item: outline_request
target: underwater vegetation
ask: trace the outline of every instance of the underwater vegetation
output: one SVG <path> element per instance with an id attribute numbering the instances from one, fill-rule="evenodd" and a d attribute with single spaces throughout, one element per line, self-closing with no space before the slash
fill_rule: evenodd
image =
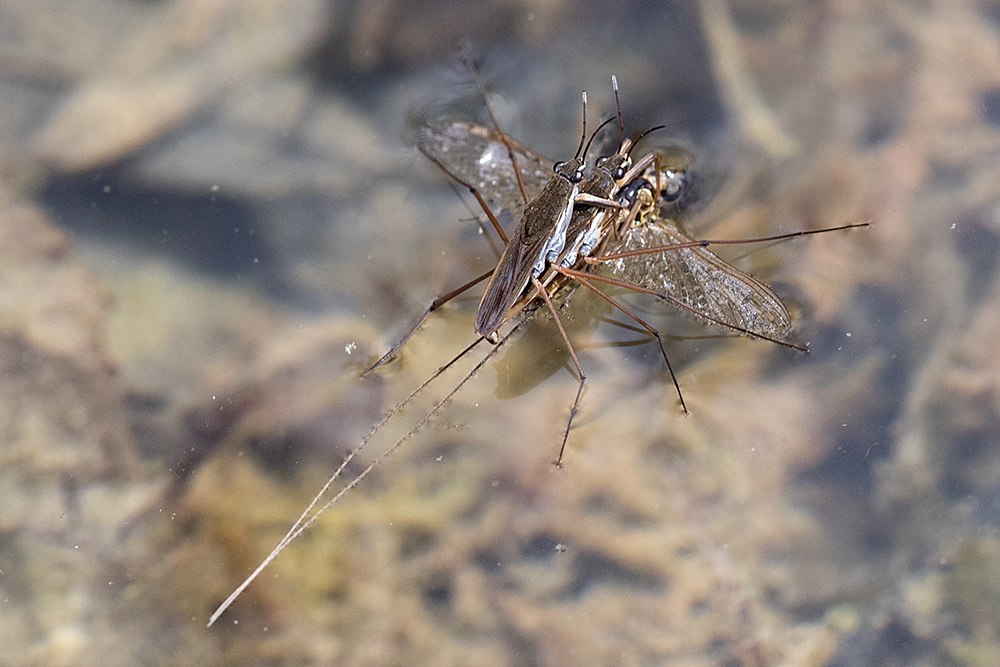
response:
<path id="1" fill-rule="evenodd" d="M 609 17 L 595 2 L 506 5 L 456 13 L 450 3 L 379 3 L 375 19 L 349 3 L 287 2 L 66 3 L 58 16 L 39 3 L 7 3 L 0 146 L 0 662 L 6 665 L 338 664 L 351 665 L 994 665 L 1000 658 L 1000 367 L 991 342 L 999 339 L 1000 15 L 996 3 L 693 3 L 651 12 L 636 2 Z M 578 141 L 579 89 L 602 90 L 616 73 L 630 128 L 664 123 L 693 148 L 706 190 L 693 237 L 738 238 L 872 220 L 871 229 L 725 253 L 725 259 L 772 286 L 793 311 L 792 341 L 810 345 L 807 356 L 703 326 L 639 296 L 629 302 L 664 333 L 691 415 L 681 414 L 657 349 L 581 290 L 564 319 L 587 373 L 587 388 L 561 471 L 552 466 L 577 382 L 550 319 L 539 314 L 421 432 L 292 544 L 210 630 L 206 617 L 272 548 L 340 460 L 387 410 L 471 341 L 476 294 L 436 314 L 383 374 L 357 377 L 435 297 L 492 266 L 497 256 L 440 175 L 401 140 L 408 118 L 444 111 L 482 122 L 478 92 L 448 66 L 459 35 L 479 42 L 502 124 L 519 141 L 560 158 Z M 387 426 L 349 469 L 355 473 L 419 419 L 478 359 L 469 358 L 430 387 Z"/>

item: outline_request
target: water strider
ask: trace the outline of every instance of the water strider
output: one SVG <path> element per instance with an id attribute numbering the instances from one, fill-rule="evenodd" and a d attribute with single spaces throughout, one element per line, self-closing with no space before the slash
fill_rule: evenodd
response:
<path id="1" fill-rule="evenodd" d="M 573 280 L 590 288 L 592 279 L 651 294 L 709 322 L 803 352 L 807 349 L 783 340 L 791 328 L 791 318 L 786 307 L 767 285 L 725 262 L 707 248 L 711 245 L 773 241 L 866 226 L 866 222 L 755 239 L 721 240 L 694 240 L 683 232 L 665 209 L 679 197 L 688 176 L 683 169 L 661 169 L 657 164 L 661 156 L 648 155 L 640 163 L 646 170 L 639 176 L 632 170 L 616 194 L 620 209 L 604 209 L 588 217 L 591 226 L 577 238 L 556 268 L 544 282 L 560 287 Z M 512 206 L 513 163 L 500 157 L 499 140 L 489 128 L 458 122 L 429 130 L 422 142 L 423 150 L 473 182 L 478 182 L 486 200 Z M 526 191 L 531 192 L 541 184 L 540 170 L 521 167 L 521 175 Z M 520 147 L 516 154 L 524 165 L 539 165 L 545 160 L 536 153 Z M 657 331 L 612 301 L 613 305 L 644 327 L 663 347 Z M 682 410 L 687 410 L 675 375 L 663 351 L 667 367 L 675 384 Z M 602 264 L 611 277 L 596 273 Z M 499 186 L 492 190 L 487 183 L 495 183 Z M 591 256 L 597 247 L 601 256 Z"/>
<path id="2" fill-rule="evenodd" d="M 483 85 L 470 65 L 494 123 L 497 145 L 477 159 L 478 165 L 489 164 L 493 170 L 498 156 L 505 154 L 510 167 L 501 192 L 509 197 L 514 191 L 513 182 L 524 203 L 518 227 L 508 243 L 497 217 L 492 211 L 480 191 L 481 186 L 493 188 L 499 179 L 483 182 L 478 187 L 451 169 L 444 161 L 457 163 L 455 156 L 462 153 L 462 141 L 455 145 L 435 140 L 433 130 L 416 145 L 420 151 L 475 197 L 506 246 L 495 269 L 435 301 L 406 336 L 377 361 L 366 373 L 390 359 L 419 328 L 433 310 L 485 278 L 490 278 L 477 311 L 476 332 L 491 342 L 496 342 L 498 329 L 538 297 L 550 312 L 577 371 L 580 383 L 570 412 L 556 465 L 560 465 L 567 440 L 586 382 L 586 376 L 550 297 L 561 288 L 569 276 L 581 247 L 589 248 L 596 240 L 593 221 L 600 211 L 617 210 L 622 205 L 612 199 L 621 185 L 649 168 L 655 157 L 650 153 L 633 166 L 631 160 L 632 141 L 624 136 L 617 79 L 612 76 L 619 127 L 619 148 L 614 154 L 597 158 L 589 177 L 584 178 L 585 159 L 591 144 L 608 120 L 598 128 L 584 147 L 586 135 L 586 93 L 583 98 L 584 118 L 580 144 L 572 161 L 553 163 L 554 176 L 541 183 L 542 170 L 536 169 L 529 175 L 517 169 L 519 147 L 500 131 Z M 455 123 L 445 134 L 451 138 L 462 136 L 461 128 L 473 127 Z M 535 154 L 526 155 L 527 163 L 540 162 Z M 640 320 L 628 314 L 650 331 L 659 339 L 658 334 Z M 660 348 L 669 368 L 665 351 L 660 340 Z M 469 135 L 488 136 L 479 130 Z M 534 194 L 529 197 L 527 183 Z M 458 163 L 459 171 L 468 168 Z"/>
<path id="3" fill-rule="evenodd" d="M 658 213 L 665 192 L 682 184 L 682 179 L 668 180 L 666 189 L 660 185 L 662 174 L 653 155 L 646 156 L 631 170 L 625 169 L 632 145 L 622 138 L 617 152 L 598 161 L 586 187 L 601 190 L 594 198 L 614 201 L 577 200 L 585 181 L 580 169 L 584 162 L 550 176 L 542 166 L 550 162 L 506 137 L 497 127 L 489 129 L 470 123 L 456 123 L 429 128 L 418 148 L 473 193 L 503 240 L 507 240 L 487 202 L 521 214 L 522 226 L 542 239 L 531 246 L 539 253 L 519 253 L 526 259 L 497 268 L 434 302 L 403 342 L 411 335 L 437 306 L 482 280 L 501 274 L 507 285 L 497 306 L 489 306 L 488 316 L 477 315 L 477 339 L 390 410 L 352 450 L 271 553 L 219 607 L 208 620 L 210 627 L 276 556 L 326 510 L 425 425 L 456 394 L 526 322 L 543 301 L 552 314 L 573 357 L 577 360 L 550 297 L 574 281 L 590 288 L 645 327 L 663 347 L 658 332 L 591 285 L 594 279 L 656 295 L 715 323 L 797 349 L 803 349 L 780 340 L 791 326 L 786 309 L 767 287 L 726 264 L 704 248 L 715 241 L 691 241 Z M 321 506 L 321 500 L 345 468 L 380 429 L 416 395 L 489 335 L 497 337 L 499 327 L 513 318 L 517 319 L 475 367 L 402 437 Z M 556 177 L 571 183 L 544 207 L 530 206 Z M 563 440 L 564 447 L 585 379 L 577 361 L 580 385 Z M 523 220 L 530 210 L 546 211 L 537 219 Z M 700 285 L 702 298 L 692 286 L 700 279 L 719 284 Z M 374 365 L 382 364 L 400 348 L 400 342 Z M 742 302 L 756 298 L 764 304 L 749 308 Z M 614 274 L 610 277 L 596 273 L 604 265 Z M 770 331 L 758 324 L 773 319 Z M 680 297 L 669 293 L 672 289 L 682 289 Z M 704 304 L 715 301 L 716 312 Z M 804 232 L 774 238 L 816 233 Z"/>
<path id="4" fill-rule="evenodd" d="M 576 266 L 581 250 L 588 253 L 604 234 L 604 228 L 598 221 L 610 212 L 619 210 L 624 204 L 609 198 L 615 197 L 619 187 L 650 168 L 656 157 L 650 153 L 633 166 L 631 160 L 632 141 L 625 138 L 617 80 L 612 76 L 619 127 L 619 149 L 614 153 L 597 159 L 589 177 L 583 179 L 584 159 L 594 138 L 607 121 L 594 133 L 580 157 L 580 147 L 570 163 L 556 162 L 554 168 L 556 173 L 524 207 L 519 225 L 491 276 L 477 313 L 476 332 L 495 343 L 497 330 L 523 308 L 539 299 L 550 312 L 578 374 L 579 382 L 555 465 L 560 466 L 568 437 L 585 387 L 586 375 L 550 297 L 572 280 L 592 290 L 648 330 L 657 340 L 678 392 L 679 387 L 658 333 L 585 280 Z M 476 197 L 488 218 L 503 238 L 497 219 L 476 187 L 451 170 L 431 150 L 441 148 L 441 157 L 450 160 L 455 157 L 451 147 L 438 141 L 429 141 L 428 146 L 418 143 L 418 148 L 433 162 Z M 528 199 L 525 175 L 517 170 L 517 155 L 512 143 L 498 130 L 497 140 L 504 145 L 511 170 L 523 199 Z M 432 304 L 416 327 L 375 365 L 382 363 L 412 335 L 430 312 L 442 303 L 440 298 Z M 478 279 L 442 298 L 448 299 L 476 283 Z M 490 169 L 495 168 L 494 156 L 490 155 Z M 642 136 L 663 127 L 659 126 L 646 131 Z M 489 101 L 480 83 L 492 117 Z"/>
<path id="5" fill-rule="evenodd" d="M 348 455 L 271 553 L 215 611 L 207 622 L 210 627 L 242 592 L 284 548 L 333 503 L 357 484 L 432 418 L 528 319 L 536 306 L 529 303 L 520 319 L 499 341 L 497 330 L 516 314 L 511 307 L 525 299 L 524 290 L 530 280 L 552 314 L 575 361 L 574 353 L 546 289 L 539 280 L 549 264 L 563 256 L 567 231 L 574 220 L 574 210 L 579 203 L 588 206 L 592 217 L 600 207 L 616 208 L 621 205 L 611 199 L 626 173 L 615 168 L 606 192 L 581 192 L 580 184 L 584 181 L 583 159 L 580 155 L 587 133 L 583 131 L 576 158 L 566 163 L 555 163 L 553 175 L 530 197 L 516 167 L 515 146 L 495 125 L 496 134 L 510 163 L 518 193 L 524 203 L 517 234 L 508 245 L 519 244 L 528 250 L 511 255 L 516 261 L 500 261 L 494 271 L 453 292 L 457 294 L 487 277 L 491 277 L 491 284 L 484 301 L 477 322 L 478 339 L 441 368 L 386 414 Z M 472 370 L 405 435 L 376 459 L 328 501 L 313 512 L 327 491 L 349 463 L 382 427 L 417 394 L 487 336 L 496 344 Z M 474 186 L 453 174 L 477 199 L 502 240 L 507 240 L 499 222 Z M 615 160 L 620 166 L 629 160 L 626 145 Z M 401 342 L 375 364 L 374 368 L 390 358 L 401 347 Z M 586 188 L 596 187 L 607 179 L 588 179 Z M 576 228 L 585 227 L 590 220 L 576 219 Z M 577 397 L 578 403 L 584 377 L 577 361 L 581 384 Z M 431 153 L 424 151 L 431 160 L 443 166 Z M 432 305 L 412 333 L 436 306 Z M 485 94 L 481 81 L 476 75 L 476 80 Z"/>

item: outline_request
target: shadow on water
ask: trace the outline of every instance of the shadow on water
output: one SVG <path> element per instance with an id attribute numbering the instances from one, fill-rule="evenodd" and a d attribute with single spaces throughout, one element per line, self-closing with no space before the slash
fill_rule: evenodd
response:
<path id="1" fill-rule="evenodd" d="M 207 193 L 200 195 L 149 190 L 122 182 L 115 172 L 56 178 L 50 181 L 40 194 L 40 200 L 58 224 L 83 240 L 96 243 L 106 239 L 125 245 L 128 251 L 148 256 L 161 256 L 206 276 L 221 279 L 247 279 L 250 283 L 266 278 L 264 273 L 273 263 L 270 250 L 257 233 L 253 208 L 247 202 Z"/>

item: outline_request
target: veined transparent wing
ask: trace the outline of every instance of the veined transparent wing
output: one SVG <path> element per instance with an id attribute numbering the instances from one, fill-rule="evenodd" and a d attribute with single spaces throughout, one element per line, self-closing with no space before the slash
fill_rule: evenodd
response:
<path id="1" fill-rule="evenodd" d="M 783 303 L 768 286 L 728 264 L 704 247 L 691 247 L 610 260 L 604 263 L 615 277 L 651 289 L 669 294 L 699 313 L 759 335 L 777 339 L 784 338 L 791 328 L 791 317 Z M 684 243 L 694 241 L 669 220 L 662 218 L 655 211 L 622 232 L 619 243 L 606 249 L 607 254 Z"/>
<path id="2" fill-rule="evenodd" d="M 418 147 L 436 159 L 456 176 L 475 186 L 495 214 L 499 214 L 503 209 L 509 210 L 515 220 L 520 220 L 526 205 L 519 189 L 507 149 L 496 130 L 473 123 L 461 121 L 431 123 L 424 128 L 417 140 Z M 538 194 L 553 175 L 553 161 L 527 148 L 508 137 L 529 199 Z"/>

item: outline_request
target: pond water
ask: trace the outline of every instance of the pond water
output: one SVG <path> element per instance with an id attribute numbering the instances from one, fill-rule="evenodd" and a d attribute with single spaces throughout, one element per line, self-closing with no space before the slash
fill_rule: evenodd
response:
<path id="1" fill-rule="evenodd" d="M 994 3 L 874 3 L 837 7 L 795 2 L 599 3 L 343 3 L 312 0 L 136 3 L 80 0 L 55 6 L 15 1 L 5 6 L 2 150 L 0 393 L 0 661 L 5 664 L 686 665 L 985 665 L 1000 657 L 1000 457 L 997 453 L 1000 313 L 997 279 L 1000 148 L 1000 13 Z M 793 313 L 789 343 L 809 347 L 808 355 L 705 325 L 649 297 L 609 290 L 661 332 L 690 414 L 684 415 L 657 346 L 641 329 L 582 288 L 559 311 L 588 379 L 560 470 L 554 466 L 578 382 L 554 321 L 539 310 L 426 424 L 284 551 L 209 629 L 208 616 L 271 550 L 343 459 L 393 407 L 473 341 L 480 286 L 433 314 L 393 363 L 363 379 L 359 373 L 407 332 L 432 300 L 495 266 L 503 246 L 479 224 L 475 200 L 410 147 L 425 122 L 443 116 L 488 123 L 482 97 L 459 58 L 462 39 L 472 46 L 501 128 L 522 144 L 554 159 L 570 158 L 580 138 L 580 91 L 588 91 L 588 128 L 615 111 L 609 78 L 617 76 L 627 133 L 665 124 L 646 149 L 677 144 L 691 157 L 692 186 L 680 218 L 694 238 L 748 238 L 869 221 L 872 227 L 764 245 L 727 247 L 718 254 L 771 287 Z M 343 474 L 349 480 L 422 420 L 493 348 L 482 342 L 383 425 Z"/>

